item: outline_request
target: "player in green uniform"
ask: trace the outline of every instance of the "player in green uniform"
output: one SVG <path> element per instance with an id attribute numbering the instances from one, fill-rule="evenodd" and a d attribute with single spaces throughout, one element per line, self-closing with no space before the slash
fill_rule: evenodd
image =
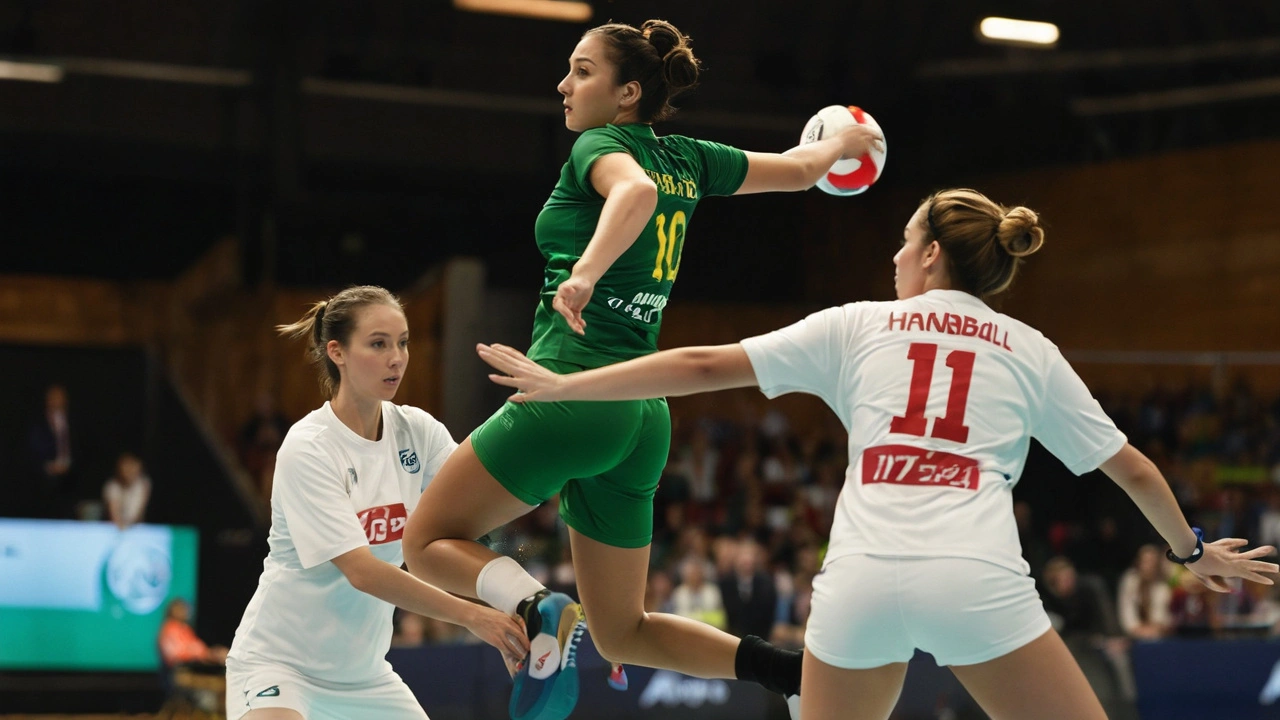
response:
<path id="1" fill-rule="evenodd" d="M 404 549 L 410 571 L 436 585 L 524 617 L 533 649 L 517 674 L 510 710 L 514 720 L 554 720 L 565 717 L 577 701 L 577 677 L 573 659 L 585 609 L 595 645 L 610 661 L 665 668 L 700 677 L 753 680 L 784 694 L 798 693 L 801 655 L 772 647 L 759 638 L 740 639 L 693 620 L 643 610 L 652 528 L 652 500 L 669 451 L 671 425 L 665 399 L 623 402 L 507 404 L 463 442 L 426 489 L 405 530 Z M 882 139 L 863 125 L 781 154 L 746 152 L 721 144 L 677 136 L 656 137 L 651 124 L 672 115 L 671 98 L 696 84 L 698 66 L 685 37 L 671 24 L 651 19 L 638 28 L 613 23 L 589 30 L 571 54 L 569 74 L 560 82 L 567 128 L 581 133 L 535 226 L 536 241 L 547 262 L 529 357 L 554 371 L 574 372 L 656 352 L 662 315 L 679 268 L 690 219 L 701 197 L 809 189 L 841 156 L 859 156 Z M 570 536 L 581 607 L 562 594 L 550 593 L 515 562 L 473 541 L 557 495 Z"/>

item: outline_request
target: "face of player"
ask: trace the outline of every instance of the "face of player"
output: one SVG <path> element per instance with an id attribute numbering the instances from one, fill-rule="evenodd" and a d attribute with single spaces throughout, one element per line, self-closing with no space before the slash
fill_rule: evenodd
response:
<path id="1" fill-rule="evenodd" d="M 922 294 L 925 290 L 927 245 L 925 243 L 927 205 L 921 205 L 912 216 L 904 230 L 903 244 L 893 259 L 895 267 L 895 290 L 898 299 L 906 299 Z"/>
<path id="2" fill-rule="evenodd" d="M 565 124 L 568 129 L 578 132 L 618 122 L 626 116 L 628 107 L 634 107 L 633 95 L 638 93 L 638 83 L 615 84 L 617 69 L 608 56 L 605 42 L 599 35 L 588 35 L 579 42 L 570 57 L 568 73 L 556 88 L 564 97 Z M 629 106 L 624 108 L 624 101 L 630 102 Z"/>
<path id="3" fill-rule="evenodd" d="M 409 359 L 407 320 L 398 308 L 378 303 L 369 305 L 358 311 L 356 326 L 346 346 L 341 346 L 335 341 L 331 341 L 329 349 L 330 358 L 339 366 L 342 376 L 339 393 L 352 393 L 355 399 L 392 400 L 399 386 Z"/>

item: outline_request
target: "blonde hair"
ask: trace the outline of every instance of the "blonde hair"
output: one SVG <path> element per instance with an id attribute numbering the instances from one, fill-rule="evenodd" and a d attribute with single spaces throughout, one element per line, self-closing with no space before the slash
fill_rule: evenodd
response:
<path id="1" fill-rule="evenodd" d="M 985 299 L 1003 292 L 1011 285 L 1024 258 L 1038 251 L 1044 244 L 1044 232 L 1039 223 L 1039 214 L 1021 205 L 1009 208 L 994 202 L 976 190 L 960 188 L 938 191 L 921 202 L 926 209 L 926 242 L 937 241 L 945 252 L 953 284 L 961 289 Z"/>
<path id="2" fill-rule="evenodd" d="M 327 397 L 333 398 L 339 388 L 341 377 L 339 369 L 328 356 L 327 349 L 328 342 L 335 340 L 346 348 L 356 325 L 358 312 L 367 305 L 380 304 L 387 305 L 404 312 L 399 299 L 384 288 L 376 286 L 352 286 L 327 299 L 316 303 L 298 320 L 291 324 L 275 326 L 277 331 L 282 336 L 307 339 L 308 345 L 307 354 L 310 361 L 318 366 L 320 384 Z"/>

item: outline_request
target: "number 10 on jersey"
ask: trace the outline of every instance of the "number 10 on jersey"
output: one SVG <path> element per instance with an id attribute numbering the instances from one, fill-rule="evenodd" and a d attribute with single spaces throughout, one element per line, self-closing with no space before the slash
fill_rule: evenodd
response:
<path id="1" fill-rule="evenodd" d="M 925 415 L 939 345 L 932 343 L 912 343 L 909 347 L 908 358 L 914 362 L 906 414 L 892 418 L 890 428 L 891 432 L 925 437 L 929 420 Z M 945 413 L 942 417 L 934 419 L 930 436 L 959 443 L 966 443 L 970 429 L 964 423 L 976 352 L 956 350 L 947 354 L 945 364 L 953 371 Z"/>
<path id="2" fill-rule="evenodd" d="M 677 211 L 671 216 L 669 227 L 667 223 L 667 217 L 665 213 L 658 214 L 655 218 L 657 232 L 658 246 L 652 278 L 657 281 L 662 281 L 664 277 L 663 265 L 665 261 L 665 280 L 674 281 L 678 273 L 687 224 L 686 216 L 683 211 Z"/>

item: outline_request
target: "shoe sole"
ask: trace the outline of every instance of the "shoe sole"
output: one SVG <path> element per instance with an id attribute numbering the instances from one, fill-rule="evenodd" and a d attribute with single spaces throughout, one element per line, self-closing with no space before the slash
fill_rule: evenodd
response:
<path id="1" fill-rule="evenodd" d="M 556 623 L 556 640 L 560 655 L 557 671 L 550 677 L 541 680 L 530 678 L 528 661 L 524 664 L 515 679 L 516 683 L 509 708 L 510 717 L 519 720 L 565 720 L 576 706 L 579 694 L 579 686 L 576 662 L 576 652 L 585 628 L 585 619 L 580 603 L 569 603 L 561 611 Z M 517 702 L 524 694 L 525 682 L 537 682 L 542 684 L 538 691 L 538 697 L 528 704 Z M 519 714 L 516 709 L 523 706 L 524 714 Z"/>

